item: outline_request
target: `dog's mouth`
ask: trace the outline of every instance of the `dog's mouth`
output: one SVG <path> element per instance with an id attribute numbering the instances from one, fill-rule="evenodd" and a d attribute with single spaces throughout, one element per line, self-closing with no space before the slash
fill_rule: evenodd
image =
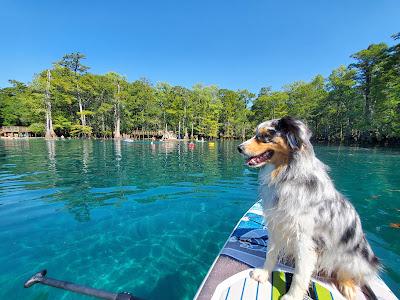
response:
<path id="1" fill-rule="evenodd" d="M 249 166 L 254 167 L 258 167 L 262 165 L 267 161 L 273 157 L 274 151 L 272 150 L 267 150 L 267 151 L 257 156 L 250 157 L 250 158 L 246 160 L 246 164 Z"/>

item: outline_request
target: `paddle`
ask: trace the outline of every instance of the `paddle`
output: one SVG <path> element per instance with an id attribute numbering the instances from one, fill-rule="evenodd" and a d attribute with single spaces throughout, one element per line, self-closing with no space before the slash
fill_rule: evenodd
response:
<path id="1" fill-rule="evenodd" d="M 38 283 L 58 288 L 82 294 L 95 297 L 102 299 L 113 300 L 140 300 L 139 298 L 135 297 L 129 293 L 125 292 L 117 293 L 113 293 L 89 287 L 84 286 L 69 282 L 46 277 L 47 270 L 42 270 L 34 275 L 24 283 L 24 287 L 28 288 L 37 283 Z"/>

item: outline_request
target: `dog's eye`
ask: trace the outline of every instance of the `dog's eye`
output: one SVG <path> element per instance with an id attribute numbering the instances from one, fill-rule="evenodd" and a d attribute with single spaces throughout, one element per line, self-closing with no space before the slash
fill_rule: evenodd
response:
<path id="1" fill-rule="evenodd" d="M 256 138 L 259 142 L 268 143 L 272 141 L 276 133 L 276 131 L 272 129 L 269 129 L 266 133 L 260 134 L 257 135 Z"/>
<path id="2" fill-rule="evenodd" d="M 257 134 L 256 139 L 260 142 L 266 143 L 271 142 L 272 138 L 272 137 L 267 134 L 262 134 L 264 135 L 258 135 Z"/>

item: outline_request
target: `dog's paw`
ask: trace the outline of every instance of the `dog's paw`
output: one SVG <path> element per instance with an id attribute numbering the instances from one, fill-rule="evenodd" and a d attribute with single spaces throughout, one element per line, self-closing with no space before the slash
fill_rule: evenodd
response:
<path id="1" fill-rule="evenodd" d="M 257 269 L 259 268 L 252 270 L 250 273 L 250 277 L 255 280 L 261 282 L 259 283 L 264 283 L 268 281 L 269 276 L 269 272 L 263 269 Z"/>
<path id="2" fill-rule="evenodd" d="M 348 282 L 343 282 L 339 284 L 339 290 L 344 296 L 347 300 L 354 300 L 356 297 L 356 288 L 355 284 L 351 281 L 346 281 Z"/>
<path id="3" fill-rule="evenodd" d="M 294 297 L 288 294 L 283 295 L 280 299 L 281 300 L 296 300 Z"/>

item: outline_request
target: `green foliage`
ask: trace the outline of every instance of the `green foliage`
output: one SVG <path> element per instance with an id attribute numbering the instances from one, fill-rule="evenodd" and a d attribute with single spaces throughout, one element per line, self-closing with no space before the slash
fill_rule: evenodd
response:
<path id="1" fill-rule="evenodd" d="M 0 125 L 20 125 L 29 126 L 34 133 L 43 134 L 47 108 L 44 99 L 50 100 L 54 130 L 58 136 L 82 136 L 111 137 L 120 123 L 121 133 L 130 133 L 136 129 L 156 130 L 166 128 L 177 131 L 181 127 L 181 135 L 187 133 L 210 138 L 237 138 L 251 135 L 255 126 L 262 121 L 289 115 L 302 119 L 311 127 L 315 139 L 331 141 L 354 141 L 385 142 L 400 139 L 400 44 L 396 43 L 400 38 L 400 33 L 392 35 L 395 45 L 374 44 L 352 55 L 353 63 L 348 66 L 341 66 L 333 71 L 326 79 L 319 74 L 309 82 L 297 81 L 284 86 L 282 90 L 274 91 L 267 87 L 261 88 L 257 96 L 246 90 L 231 90 L 197 84 L 190 89 L 180 86 L 173 86 L 162 82 L 154 85 L 146 79 L 142 79 L 129 82 L 125 77 L 113 72 L 102 75 L 87 73 L 89 68 L 81 63 L 86 57 L 80 53 L 67 54 L 50 69 L 51 80 L 49 84 L 46 69 L 34 76 L 32 83 L 28 84 L 12 80 L 9 87 L 0 89 Z"/>
<path id="2" fill-rule="evenodd" d="M 111 138 L 113 134 L 111 130 L 103 130 L 105 131 L 101 131 L 101 135 L 104 137 Z"/>
<path id="3" fill-rule="evenodd" d="M 10 80 L 11 87 L 8 87 L 0 90 L 0 125 L 11 125 L 26 126 L 42 120 L 43 112 L 42 102 L 34 92 L 32 88 L 20 82 L 14 80 Z"/>
<path id="4" fill-rule="evenodd" d="M 354 70 L 350 70 L 344 66 L 342 66 L 332 71 L 328 79 L 326 87 L 328 95 L 321 108 L 322 113 L 317 132 L 320 136 L 321 139 L 328 139 L 339 140 L 350 139 L 355 134 L 354 130 L 361 121 L 360 116 L 362 113 L 362 98 L 357 91 L 356 86 L 356 73 Z"/>
<path id="5" fill-rule="evenodd" d="M 86 58 L 86 56 L 85 55 L 78 52 L 74 53 L 72 53 L 64 55 L 62 59 L 55 63 L 70 70 L 76 74 L 81 74 L 86 72 L 89 68 L 88 66 L 82 65 L 81 60 Z"/>
<path id="6" fill-rule="evenodd" d="M 277 92 L 265 91 L 262 93 L 260 93 L 253 103 L 251 110 L 253 111 L 253 119 L 256 123 L 260 123 L 264 120 L 279 118 L 288 115 L 288 103 L 289 97 L 288 93 L 284 92 Z"/>
<path id="7" fill-rule="evenodd" d="M 251 100 L 254 96 L 254 95 L 245 90 L 239 91 L 234 91 L 226 89 L 220 89 L 218 95 L 221 100 L 222 106 L 223 108 L 220 113 L 221 134 L 223 137 L 230 138 L 242 136 L 246 129 L 248 124 L 248 116 L 249 114 L 247 105 Z"/>
<path id="8" fill-rule="evenodd" d="M 42 123 L 31 123 L 33 124 L 29 125 L 28 129 L 36 135 L 43 135 L 45 131 L 45 125 Z"/>
<path id="9" fill-rule="evenodd" d="M 386 44 L 380 43 L 382 44 L 372 44 L 366 49 L 360 51 L 352 55 L 356 62 L 349 66 L 357 71 L 356 72 L 358 87 L 365 100 L 363 112 L 364 112 L 363 131 L 368 131 L 371 127 L 380 126 L 374 122 L 376 121 L 380 122 L 375 118 L 376 107 L 380 101 L 384 101 L 385 96 L 383 95 L 384 85 L 383 75 L 385 74 L 385 64 L 387 59 L 388 51 L 387 53 L 388 48 Z"/>
<path id="10" fill-rule="evenodd" d="M 93 114 L 95 113 L 89 110 L 82 110 L 82 112 L 77 112 L 78 115 L 82 115 L 89 116 L 95 115 Z"/>
<path id="11" fill-rule="evenodd" d="M 92 135 L 92 127 L 88 126 L 83 126 L 79 124 L 77 124 L 71 126 L 71 130 L 70 132 L 71 136 L 78 136 L 76 137 L 88 136 Z"/>
<path id="12" fill-rule="evenodd" d="M 62 135 L 67 136 L 65 135 L 69 135 L 69 133 L 72 128 L 72 122 L 68 120 L 68 119 L 61 115 L 59 115 L 55 117 L 53 121 L 53 127 L 56 133 L 61 136 Z"/>

